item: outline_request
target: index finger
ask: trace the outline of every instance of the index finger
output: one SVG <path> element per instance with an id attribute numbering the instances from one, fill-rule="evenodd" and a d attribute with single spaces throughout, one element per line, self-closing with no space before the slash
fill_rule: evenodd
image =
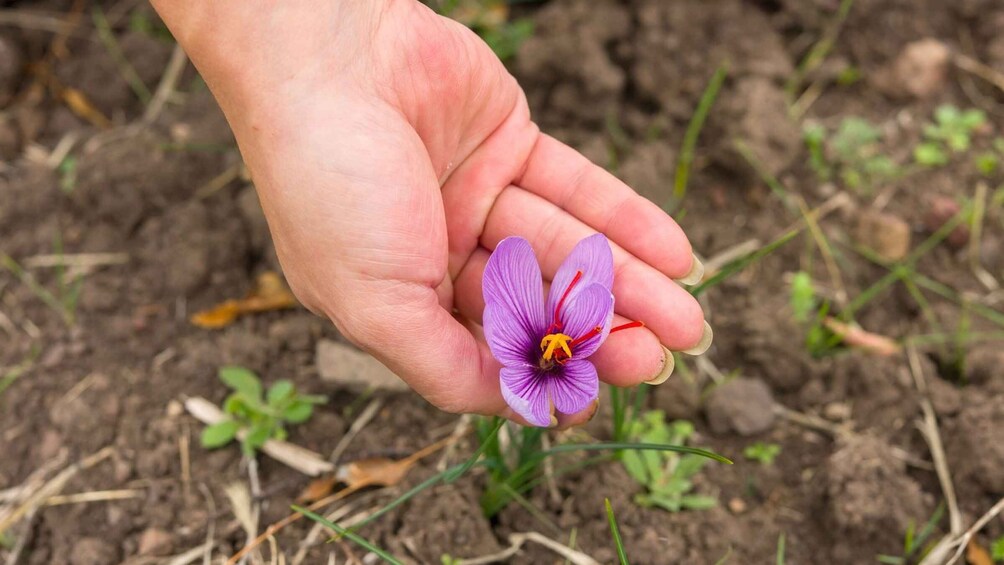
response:
<path id="1" fill-rule="evenodd" d="M 606 235 L 621 247 L 671 278 L 691 278 L 692 269 L 697 268 L 690 243 L 678 224 L 661 208 L 640 195 L 607 171 L 591 162 L 577 151 L 545 133 L 541 135 L 530 155 L 523 174 L 512 183 L 550 201 L 595 230 Z"/>

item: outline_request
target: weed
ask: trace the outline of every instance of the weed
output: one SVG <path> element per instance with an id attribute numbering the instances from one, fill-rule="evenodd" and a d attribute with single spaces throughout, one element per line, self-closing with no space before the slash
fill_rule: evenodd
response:
<path id="1" fill-rule="evenodd" d="M 76 187 L 77 177 L 77 158 L 71 155 L 67 155 L 58 166 L 57 169 L 60 176 L 59 184 L 61 191 L 65 194 L 71 194 Z"/>
<path id="2" fill-rule="evenodd" d="M 994 562 L 1000 562 L 1004 561 L 1004 536 L 1001 536 L 992 542 L 990 549 L 991 557 Z"/>
<path id="3" fill-rule="evenodd" d="M 848 117 L 843 119 L 835 132 L 831 136 L 824 126 L 817 124 L 809 124 L 803 130 L 803 137 L 810 155 L 810 165 L 820 179 L 827 180 L 837 178 L 847 187 L 853 190 L 869 193 L 879 184 L 897 177 L 901 172 L 899 167 L 888 157 L 882 154 L 880 144 L 882 137 L 880 130 L 864 119 L 856 117 Z"/>
<path id="4" fill-rule="evenodd" d="M 233 392 L 224 402 L 223 407 L 230 419 L 208 426 L 202 433 L 201 442 L 204 447 L 213 448 L 224 446 L 236 439 L 240 430 L 246 430 L 240 441 L 242 449 L 246 456 L 253 457 L 258 449 L 269 439 L 286 439 L 286 425 L 302 423 L 310 418 L 314 405 L 326 402 L 325 397 L 317 395 L 300 395 L 289 380 L 279 380 L 273 383 L 263 398 L 263 388 L 259 377 L 246 368 L 234 366 L 220 368 L 219 377 Z"/>
<path id="5" fill-rule="evenodd" d="M 776 565 L 785 565 L 786 559 L 786 535 L 782 532 L 778 537 L 775 561 Z"/>
<path id="6" fill-rule="evenodd" d="M 717 500 L 713 497 L 691 493 L 694 487 L 692 481 L 707 461 L 704 457 L 687 454 L 626 451 L 621 458 L 626 469 L 633 479 L 646 488 L 646 492 L 636 496 L 636 503 L 648 507 L 658 507 L 673 512 L 689 509 L 704 509 L 716 506 Z M 633 422 L 628 434 L 629 438 L 643 443 L 684 445 L 694 433 L 693 424 L 682 419 L 666 424 L 662 411 L 649 411 Z"/>
<path id="7" fill-rule="evenodd" d="M 805 271 L 800 271 L 792 278 L 790 304 L 794 319 L 804 328 L 806 349 L 815 357 L 821 357 L 833 352 L 840 340 L 834 336 L 833 332 L 825 327 L 824 322 L 829 311 L 829 303 L 818 298 L 810 274 Z"/>
<path id="8" fill-rule="evenodd" d="M 612 506 L 608 498 L 605 498 L 605 509 L 607 514 L 608 520 L 618 557 L 619 563 L 622 565 L 628 565 L 628 561 L 623 543 L 616 520 Z"/>
<path id="9" fill-rule="evenodd" d="M 924 141 L 917 146 L 914 151 L 914 159 L 918 164 L 929 167 L 945 165 L 950 161 L 950 153 L 960 153 L 968 150 L 971 144 L 972 134 L 986 124 L 987 120 L 985 113 L 978 109 L 970 109 L 963 111 L 951 105 L 944 105 L 937 108 L 934 115 L 934 122 L 925 125 L 923 132 Z"/>
<path id="10" fill-rule="evenodd" d="M 779 444 L 759 442 L 755 442 L 745 448 L 743 454 L 747 459 L 756 461 L 765 466 L 771 466 L 781 451 Z"/>
<path id="11" fill-rule="evenodd" d="M 685 132 L 684 138 L 676 171 L 673 194 L 676 206 L 682 201 L 685 195 L 697 140 L 704 123 L 728 74 L 727 66 L 723 64 L 715 71 L 701 97 Z"/>
<path id="12" fill-rule="evenodd" d="M 920 559 L 930 550 L 930 546 L 925 544 L 933 533 L 944 512 L 944 504 L 939 504 L 932 515 L 918 532 L 915 523 L 911 520 L 904 535 L 903 553 L 897 556 L 881 554 L 877 556 L 877 560 L 881 563 L 889 565 L 904 565 L 912 562 L 915 558 Z"/>
<path id="13" fill-rule="evenodd" d="M 514 56 L 523 42 L 533 35 L 534 27 L 533 21 L 527 18 L 508 20 L 508 8 L 504 0 L 440 0 L 432 3 L 433 7 L 440 14 L 458 20 L 480 36 L 501 60 L 505 61 Z"/>
<path id="14" fill-rule="evenodd" d="M 461 559 L 455 558 L 447 554 L 443 554 L 440 558 L 441 565 L 459 565 L 463 561 Z"/>

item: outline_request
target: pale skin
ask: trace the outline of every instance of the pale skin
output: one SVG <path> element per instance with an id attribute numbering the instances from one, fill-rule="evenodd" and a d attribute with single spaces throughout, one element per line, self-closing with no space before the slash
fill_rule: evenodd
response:
<path id="1" fill-rule="evenodd" d="M 699 304 L 675 281 L 699 270 L 684 232 L 662 210 L 569 147 L 541 132 L 531 118 L 523 91 L 493 53 L 474 33 L 410 0 L 153 0 L 154 6 L 194 62 L 226 114 L 257 189 L 286 278 L 302 304 L 331 320 L 343 335 L 382 361 L 431 403 L 449 412 L 503 415 L 517 420 L 500 396 L 497 364 L 481 337 L 482 275 L 491 249 L 506 236 L 517 235 L 530 240 L 548 280 L 578 240 L 599 230 L 610 238 L 615 256 L 616 325 L 642 319 L 646 328 L 617 332 L 591 357 L 603 381 L 620 386 L 636 385 L 664 373 L 668 350 L 681 351 L 709 342 L 710 336 Z M 594 409 L 558 418 L 562 426 L 578 424 L 592 416 Z"/>

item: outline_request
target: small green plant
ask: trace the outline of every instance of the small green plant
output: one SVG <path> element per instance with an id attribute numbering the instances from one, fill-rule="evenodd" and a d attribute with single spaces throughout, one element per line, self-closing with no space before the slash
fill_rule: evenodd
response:
<path id="1" fill-rule="evenodd" d="M 829 303 L 818 298 L 810 273 L 804 271 L 799 271 L 794 275 L 791 285 L 790 305 L 795 321 L 804 328 L 806 349 L 816 358 L 830 354 L 839 342 L 823 323 L 829 311 Z"/>
<path id="2" fill-rule="evenodd" d="M 746 458 L 750 460 L 756 461 L 765 466 L 769 466 L 773 464 L 776 458 L 781 453 L 781 448 L 778 444 L 759 442 L 755 442 L 745 448 L 743 453 Z"/>
<path id="3" fill-rule="evenodd" d="M 717 498 L 692 493 L 694 486 L 692 480 L 707 462 L 706 458 L 697 455 L 668 452 L 626 451 L 620 456 L 624 466 L 633 479 L 646 488 L 646 492 L 637 495 L 635 501 L 642 506 L 657 507 L 673 512 L 690 509 L 706 509 L 717 505 Z M 663 412 L 655 410 L 647 412 L 632 422 L 628 437 L 635 441 L 650 444 L 664 444 L 685 445 L 694 432 L 693 424 L 683 419 L 666 423 Z"/>
<path id="4" fill-rule="evenodd" d="M 225 420 L 206 427 L 201 436 L 201 444 L 207 448 L 217 448 L 228 444 L 238 438 L 240 430 L 245 432 L 239 440 L 243 451 L 248 457 L 253 457 L 258 449 L 269 439 L 286 439 L 286 425 L 305 422 L 312 414 L 314 405 L 325 403 L 327 398 L 317 395 L 300 395 L 291 381 L 279 380 L 272 384 L 264 395 L 261 381 L 255 373 L 243 367 L 227 366 L 220 369 L 219 378 L 234 391 L 224 402 L 223 409 L 229 417 Z"/>
<path id="5" fill-rule="evenodd" d="M 459 565 L 462 561 L 461 559 L 455 558 L 448 554 L 443 554 L 440 559 L 441 565 Z"/>
<path id="6" fill-rule="evenodd" d="M 504 61 L 514 56 L 523 42 L 534 34 L 534 22 L 528 18 L 509 20 L 507 3 L 503 0 L 434 0 L 429 2 L 439 14 L 455 19 L 468 27 L 482 38 L 500 59 Z"/>
<path id="7" fill-rule="evenodd" d="M 939 504 L 930 518 L 918 532 L 915 522 L 910 521 L 904 536 L 903 554 L 897 556 L 880 554 L 876 559 L 881 563 L 889 565 L 905 565 L 922 559 L 930 549 L 931 545 L 926 544 L 933 533 L 944 512 L 944 504 Z"/>
<path id="8" fill-rule="evenodd" d="M 474 429 L 480 443 L 485 446 L 484 455 L 488 469 L 488 484 L 481 498 L 482 510 L 487 517 L 492 517 L 514 500 L 522 500 L 521 494 L 539 477 L 542 460 L 539 455 L 542 449 L 542 437 L 545 432 L 543 428 L 509 425 L 504 429 L 510 440 L 503 443 L 494 439 L 505 424 L 500 421 L 486 418 L 480 418 L 475 421 Z"/>
<path id="9" fill-rule="evenodd" d="M 1004 562 L 1004 536 L 1001 536 L 992 542 L 990 548 L 991 557 L 994 562 Z"/>
<path id="10" fill-rule="evenodd" d="M 824 180 L 837 178 L 850 189 L 868 192 L 881 183 L 896 178 L 900 173 L 900 169 L 890 158 L 882 154 L 880 144 L 882 137 L 881 131 L 866 120 L 856 117 L 848 117 L 842 120 L 836 131 L 829 137 L 826 128 L 818 124 L 808 124 L 803 131 L 803 137 L 810 154 L 810 165 L 819 177 Z"/>
<path id="11" fill-rule="evenodd" d="M 944 105 L 937 108 L 934 115 L 934 122 L 926 125 L 923 131 L 924 141 L 914 149 L 914 158 L 917 163 L 924 166 L 940 166 L 948 163 L 951 153 L 959 153 L 964 152 L 970 148 L 973 133 L 985 125 L 987 121 L 985 113 L 978 109 L 970 109 L 963 111 L 951 105 Z"/>
<path id="12" fill-rule="evenodd" d="M 71 155 L 67 155 L 60 163 L 57 168 L 60 175 L 59 185 L 61 190 L 64 194 L 71 194 L 76 186 L 77 178 L 77 158 Z"/>

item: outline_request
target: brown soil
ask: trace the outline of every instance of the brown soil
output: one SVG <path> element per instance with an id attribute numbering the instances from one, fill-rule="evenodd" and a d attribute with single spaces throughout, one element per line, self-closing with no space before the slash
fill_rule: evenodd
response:
<path id="1" fill-rule="evenodd" d="M 240 178 L 205 196 L 199 189 L 240 160 L 224 118 L 191 68 L 178 83 L 181 95 L 149 129 L 131 128 L 144 109 L 95 34 L 86 10 L 83 24 L 51 66 L 57 81 L 83 93 L 115 126 L 101 132 L 37 85 L 27 65 L 46 56 L 52 33 L 0 25 L 0 211 L 0 251 L 23 264 L 32 256 L 59 253 L 126 253 L 129 261 L 88 271 L 70 323 L 9 269 L 0 270 L 0 330 L 0 380 L 18 365 L 29 369 L 0 393 L 0 495 L 55 458 L 73 461 L 111 445 L 115 455 L 72 479 L 63 493 L 138 488 L 139 498 L 44 508 L 17 534 L 28 538 L 21 563 L 145 563 L 198 546 L 213 523 L 222 556 L 244 544 L 222 489 L 247 477 L 236 448 L 207 451 L 197 445 L 201 426 L 178 409 L 179 398 L 198 395 L 220 402 L 227 392 L 215 377 L 218 366 L 235 363 L 332 399 L 306 424 L 292 429 L 290 442 L 329 454 L 367 400 L 318 379 L 313 350 L 319 338 L 339 338 L 328 324 L 299 309 L 247 317 L 220 331 L 201 330 L 186 322 L 190 313 L 246 292 L 259 272 L 279 268 L 254 194 Z M 905 357 L 878 358 L 854 349 L 819 359 L 808 354 L 788 303 L 791 273 L 805 268 L 828 296 L 837 292 L 811 238 L 802 234 L 780 250 L 708 292 L 705 299 L 716 340 L 708 358 L 728 378 L 740 374 L 762 401 L 749 407 L 690 366 L 649 396 L 650 406 L 696 423 L 697 442 L 736 460 L 735 466 L 708 465 L 697 480 L 698 491 L 718 496 L 718 508 L 674 514 L 633 504 L 639 488 L 616 461 L 596 465 L 559 477 L 556 498 L 543 486 L 526 495 L 536 512 L 514 503 L 492 520 L 483 518 L 477 501 L 486 478 L 479 472 L 423 493 L 361 532 L 389 552 L 417 563 L 439 563 L 442 554 L 471 558 L 506 548 L 509 533 L 536 530 L 565 543 L 574 530 L 577 547 L 603 563 L 616 561 L 602 502 L 610 498 L 633 563 L 762 563 L 773 562 L 780 534 L 787 540 L 787 563 L 874 563 L 876 555 L 900 553 L 908 524 L 926 522 L 943 499 L 926 444 L 914 425 L 921 408 Z M 945 103 L 986 109 L 992 127 L 975 135 L 973 155 L 1004 134 L 1003 93 L 953 66 L 923 99 L 895 91 L 887 77 L 907 43 L 930 37 L 1004 72 L 1004 4 L 990 0 L 858 0 L 827 60 L 805 78 L 824 86 L 801 120 L 791 119 L 783 86 L 836 16 L 837 0 L 602 1 L 554 0 L 520 10 L 536 22 L 536 35 L 524 44 L 512 65 L 543 128 L 575 146 L 657 202 L 667 204 L 685 127 L 713 70 L 727 60 L 728 76 L 700 138 L 681 223 L 705 258 L 752 238 L 767 243 L 800 217 L 785 208 L 735 148 L 741 139 L 790 192 L 815 207 L 845 187 L 820 181 L 810 167 L 800 128 L 806 119 L 834 127 L 846 116 L 864 116 L 885 132 L 882 151 L 905 163 L 934 107 Z M 969 524 L 1004 494 L 1004 341 L 920 347 L 965 522 Z M 932 197 L 972 198 L 978 182 L 1000 186 L 1002 173 L 984 181 L 968 157 L 879 186 L 872 195 L 847 190 L 851 205 L 822 221 L 849 297 L 855 297 L 888 272 L 856 254 L 850 245 L 860 213 L 879 207 L 908 224 L 913 248 L 930 234 L 923 224 Z M 996 324 L 929 291 L 930 309 L 921 309 L 904 286 L 896 283 L 863 307 L 855 318 L 866 329 L 895 339 L 968 327 L 970 332 L 1000 331 Z M 456 421 L 412 395 L 392 395 L 343 457 L 403 456 L 450 434 Z M 966 252 L 941 244 L 919 260 L 917 270 L 985 308 L 1001 308 L 1001 294 L 989 292 L 971 273 Z M 154 33 L 131 30 L 127 12 L 112 22 L 124 54 L 151 89 L 159 82 L 173 44 Z M 309 479 L 267 458 L 261 459 L 263 525 L 281 518 Z M 999 206 L 987 208 L 980 249 L 983 265 L 999 282 L 1004 276 L 1004 217 Z M 840 438 L 780 418 L 720 410 L 768 410 L 771 396 L 778 404 L 854 430 Z M 75 181 L 32 158 L 33 148 L 51 150 L 68 134 L 77 135 Z M 742 449 L 754 441 L 778 443 L 783 451 L 771 467 L 744 459 Z M 32 278 L 59 298 L 68 295 L 55 268 L 30 268 Z M 307 535 L 308 523 L 284 529 L 277 542 L 290 556 Z M 558 563 L 556 555 L 530 543 L 512 563 Z M 306 563 L 324 563 L 332 550 L 343 560 L 346 544 L 310 547 Z M 584 432 L 609 440 L 610 415 L 606 405 Z M 419 465 L 400 488 L 412 486 L 435 472 L 436 457 Z M 1004 523 L 997 519 L 977 539 L 984 545 L 1004 534 Z M 357 504 L 362 511 L 390 500 L 396 489 Z M 69 0 L 29 3 L 66 14 Z M 846 86 L 836 82 L 850 68 L 863 78 Z M 457 462 L 473 447 L 469 438 L 452 457 Z M 132 12 L 158 22 L 147 7 Z M 111 16 L 122 3 L 103 2 Z M 948 531 L 943 518 L 933 538 Z"/>

